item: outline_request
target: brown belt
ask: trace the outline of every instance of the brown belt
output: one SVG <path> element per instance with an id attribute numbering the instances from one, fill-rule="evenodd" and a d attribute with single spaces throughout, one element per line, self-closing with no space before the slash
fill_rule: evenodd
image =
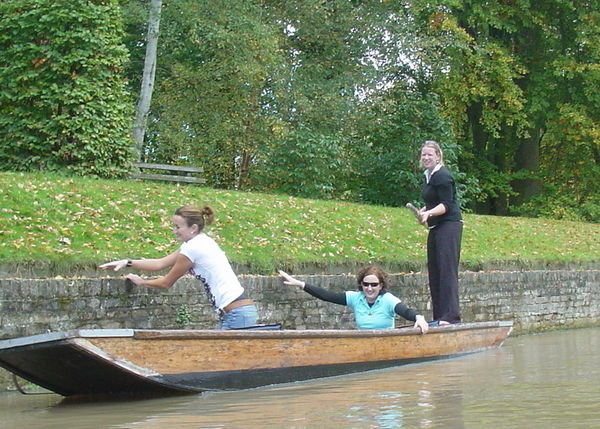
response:
<path id="1" fill-rule="evenodd" d="M 243 299 L 235 301 L 234 301 L 225 307 L 221 310 L 222 314 L 226 314 L 239 307 L 251 305 L 255 304 L 253 303 L 255 302 L 251 299 Z"/>

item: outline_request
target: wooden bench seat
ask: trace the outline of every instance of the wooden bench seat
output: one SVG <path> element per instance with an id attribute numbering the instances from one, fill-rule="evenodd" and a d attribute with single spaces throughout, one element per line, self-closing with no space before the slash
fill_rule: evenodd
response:
<path id="1" fill-rule="evenodd" d="M 141 171 L 135 172 L 131 176 L 136 179 L 166 181 L 190 183 L 202 184 L 206 182 L 204 178 L 193 176 L 191 175 L 193 174 L 203 173 L 203 167 L 201 167 L 161 164 L 147 163 L 138 162 L 133 165 Z M 167 172 L 169 174 L 147 173 L 142 170 L 155 170 Z"/>

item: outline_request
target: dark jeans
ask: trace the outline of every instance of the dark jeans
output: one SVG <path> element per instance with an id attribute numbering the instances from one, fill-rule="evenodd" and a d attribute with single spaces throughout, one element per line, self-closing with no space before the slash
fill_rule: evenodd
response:
<path id="1" fill-rule="evenodd" d="M 429 231 L 427 243 L 428 270 L 429 284 L 432 302 L 434 320 L 442 320 L 452 323 L 457 323 L 461 321 L 459 304 L 458 281 L 458 272 L 463 224 L 462 222 L 448 221 L 439 224 Z"/>

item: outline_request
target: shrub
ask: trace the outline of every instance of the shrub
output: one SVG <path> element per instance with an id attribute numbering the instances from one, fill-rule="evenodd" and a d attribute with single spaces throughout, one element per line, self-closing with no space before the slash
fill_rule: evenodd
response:
<path id="1" fill-rule="evenodd" d="M 129 171 L 134 147 L 130 137 L 131 105 L 122 74 L 127 52 L 122 43 L 120 11 L 117 0 L 57 0 L 52 2 L 24 0 L 6 0 L 0 4 L 0 120 L 0 135 L 3 144 L 0 149 L 0 170 L 67 170 L 74 174 L 107 177 L 123 176 Z"/>

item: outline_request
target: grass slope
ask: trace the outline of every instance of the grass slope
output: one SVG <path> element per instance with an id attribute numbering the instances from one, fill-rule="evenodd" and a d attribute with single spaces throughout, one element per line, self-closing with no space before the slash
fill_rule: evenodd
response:
<path id="1" fill-rule="evenodd" d="M 220 243 L 232 262 L 256 273 L 272 273 L 276 268 L 308 269 L 356 266 L 371 262 L 406 270 L 424 265 L 427 230 L 418 225 L 408 210 L 335 201 L 310 200 L 277 195 L 219 190 L 197 186 L 121 180 L 102 180 L 45 174 L 30 174 L 3 172 L 0 176 L 0 265 L 7 267 L 52 267 L 57 272 L 74 268 L 91 267 L 108 260 L 127 257 L 142 258 L 159 257 L 177 248 L 171 229 L 171 215 L 178 206 L 189 204 L 210 205 L 216 210 L 216 221 L 206 231 Z M 600 261 L 600 225 L 593 224 L 536 219 L 472 215 L 466 214 L 462 246 L 462 263 L 467 268 L 511 261 L 526 265 L 587 263 Z"/>

